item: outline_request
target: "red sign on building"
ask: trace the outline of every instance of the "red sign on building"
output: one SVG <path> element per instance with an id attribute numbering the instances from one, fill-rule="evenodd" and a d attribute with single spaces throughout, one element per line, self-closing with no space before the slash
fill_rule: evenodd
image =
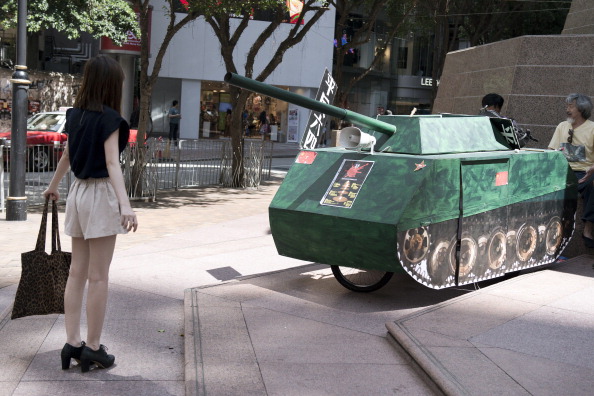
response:
<path id="1" fill-rule="evenodd" d="M 126 54 L 135 55 L 140 55 L 141 49 L 141 38 L 136 36 L 132 31 L 127 31 L 127 40 L 120 46 L 115 45 L 112 40 L 106 37 L 102 37 L 100 41 L 100 51 L 103 53 Z M 152 7 L 150 7 L 148 11 L 148 31 L 150 32 L 151 27 L 152 11 Z M 138 20 L 140 20 L 140 15 L 138 11 L 136 13 Z M 150 45 L 150 34 L 147 38 L 149 47 Z"/>

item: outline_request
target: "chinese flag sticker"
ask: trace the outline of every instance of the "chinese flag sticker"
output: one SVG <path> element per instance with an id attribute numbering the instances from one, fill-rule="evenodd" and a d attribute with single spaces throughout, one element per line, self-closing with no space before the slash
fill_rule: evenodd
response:
<path id="1" fill-rule="evenodd" d="M 508 171 L 503 171 L 505 172 L 498 172 L 496 175 L 495 184 L 496 186 L 500 186 L 507 185 L 508 183 Z"/>
<path id="2" fill-rule="evenodd" d="M 317 155 L 317 152 L 307 151 L 301 151 L 298 155 L 295 162 L 297 163 L 306 164 L 312 164 L 315 159 Z"/>

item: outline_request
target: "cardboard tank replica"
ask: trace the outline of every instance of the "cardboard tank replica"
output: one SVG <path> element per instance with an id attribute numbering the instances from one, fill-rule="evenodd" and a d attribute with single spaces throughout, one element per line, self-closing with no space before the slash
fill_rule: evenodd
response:
<path id="1" fill-rule="evenodd" d="M 372 291 L 384 285 L 394 272 L 404 271 L 421 284 L 436 289 L 477 282 L 520 270 L 555 262 L 573 234 L 577 199 L 577 181 L 562 152 L 539 149 L 520 149 L 510 121 L 505 119 L 463 115 L 379 116 L 374 119 L 276 88 L 229 72 L 225 78 L 228 83 L 280 99 L 360 126 L 362 130 L 350 127 L 339 131 L 341 147 L 303 149 L 290 169 L 269 207 L 271 230 L 279 255 L 331 265 L 334 275 L 343 286 L 356 291 Z"/>

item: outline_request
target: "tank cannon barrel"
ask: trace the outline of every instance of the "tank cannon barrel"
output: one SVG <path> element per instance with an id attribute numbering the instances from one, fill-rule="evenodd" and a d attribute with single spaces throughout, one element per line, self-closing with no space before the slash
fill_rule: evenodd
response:
<path id="1" fill-rule="evenodd" d="M 369 128 L 374 131 L 380 132 L 391 136 L 396 130 L 394 125 L 354 112 L 334 106 L 266 84 L 234 73 L 227 73 L 223 80 L 229 84 L 256 92 L 306 108 L 315 111 L 358 125 Z"/>

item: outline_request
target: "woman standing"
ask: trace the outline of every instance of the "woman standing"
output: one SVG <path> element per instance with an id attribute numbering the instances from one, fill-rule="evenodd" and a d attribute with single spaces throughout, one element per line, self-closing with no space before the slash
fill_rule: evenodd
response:
<path id="1" fill-rule="evenodd" d="M 124 234 L 131 230 L 136 231 L 138 224 L 127 195 L 119 160 L 119 156 L 126 146 L 129 135 L 129 125 L 119 114 L 124 75 L 120 66 L 114 59 L 104 55 L 100 55 L 89 60 L 85 67 L 82 85 L 72 108 L 68 110 L 65 131 L 69 136 L 66 148 L 47 190 L 43 193 L 46 198 L 59 199 L 58 185 L 70 166 L 76 178 L 70 189 L 66 204 L 65 233 L 72 237 L 72 260 L 64 297 L 66 341 L 61 353 L 62 369 L 68 369 L 72 358 L 79 361 L 83 372 L 88 372 L 91 362 L 104 369 L 114 364 L 115 357 L 107 353 L 107 349 L 100 341 L 105 316 L 108 293 L 108 276 L 117 234 Z M 82 342 L 80 326 L 83 296 L 88 281 L 86 310 L 87 320 L 87 340 Z"/>

